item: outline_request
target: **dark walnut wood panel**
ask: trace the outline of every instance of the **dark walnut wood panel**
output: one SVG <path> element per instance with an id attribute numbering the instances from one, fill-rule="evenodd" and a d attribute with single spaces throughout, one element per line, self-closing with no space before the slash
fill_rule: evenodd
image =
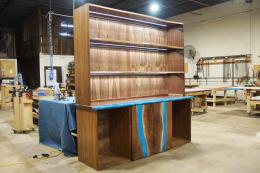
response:
<path id="1" fill-rule="evenodd" d="M 154 43 L 167 45 L 167 30 L 163 29 L 159 29 L 150 27 L 146 27 L 137 25 L 124 23 L 107 19 L 94 18 L 90 18 L 90 37 L 93 38 L 111 39 L 116 40 L 134 42 L 139 42 Z"/>
<path id="2" fill-rule="evenodd" d="M 110 142 L 109 146 L 111 151 L 125 157 L 131 160 L 131 114 L 129 106 L 125 108 L 115 109 L 109 110 L 109 126 Z"/>
<path id="3" fill-rule="evenodd" d="M 74 11 L 74 35 L 75 57 L 75 82 L 76 100 L 77 104 L 90 105 L 90 95 L 87 93 L 90 93 L 90 75 L 89 73 L 90 69 L 89 48 L 89 44 L 87 44 L 89 41 L 89 6 L 83 6 L 78 8 L 78 9 Z"/>
<path id="4" fill-rule="evenodd" d="M 92 167 L 93 168 L 98 169 L 98 156 L 99 151 L 98 134 L 98 127 L 97 112 L 94 112 L 89 109 L 83 108 L 85 109 L 79 108 L 78 108 L 76 112 L 77 120 L 77 133 L 78 153 L 78 160 Z"/>
<path id="5" fill-rule="evenodd" d="M 172 148 L 172 103 L 170 102 L 164 103 L 166 102 L 162 103 L 158 103 L 154 104 L 153 109 L 153 136 L 154 140 L 153 141 L 153 154 L 163 152 Z"/>
<path id="6" fill-rule="evenodd" d="M 155 47 L 161 48 L 176 49 L 174 48 L 180 49 L 184 47 L 182 38 L 183 34 L 181 28 L 174 28 L 168 31 L 167 29 L 161 29 L 149 27 L 139 26 L 138 25 L 122 23 L 117 21 L 107 20 L 109 19 L 90 18 L 90 36 L 91 40 L 95 41 L 112 43 L 117 44 L 125 44 Z"/>
<path id="7" fill-rule="evenodd" d="M 180 47 L 184 47 L 184 41 L 183 26 L 179 27 L 181 26 L 169 29 L 168 33 L 167 37 L 168 36 L 167 44 L 170 45 Z"/>
<path id="8" fill-rule="evenodd" d="M 96 48 L 92 47 L 90 50 L 90 63 L 91 71 L 126 71 L 149 72 L 167 72 L 169 71 L 184 72 L 184 62 L 183 64 L 184 59 L 182 53 L 174 52 L 168 54 L 161 52 L 150 52 L 144 51 L 128 50 L 105 48 Z"/>
<path id="9" fill-rule="evenodd" d="M 91 77 L 91 101 L 98 101 L 116 99 L 125 99 L 129 98 L 138 97 L 157 96 L 168 95 L 168 76 L 138 76 L 138 78 L 134 76 L 94 76 L 96 77 Z"/>
<path id="10" fill-rule="evenodd" d="M 172 102 L 172 135 L 175 139 L 177 142 L 176 138 L 178 138 L 182 140 L 190 141 L 191 139 L 191 101 L 189 100 L 182 100 L 184 101 Z"/>
<path id="11" fill-rule="evenodd" d="M 180 94 L 181 95 L 185 95 L 185 83 L 183 79 L 184 79 L 184 74 L 176 74 L 178 75 L 173 75 L 169 76 L 168 84 L 169 90 L 168 90 L 169 92 L 170 97 L 172 95 Z"/>
<path id="12" fill-rule="evenodd" d="M 99 111 L 97 115 L 98 133 L 98 146 L 99 144 L 98 153 L 98 170 L 99 170 L 120 164 L 126 162 L 130 161 L 131 157 L 131 134 L 130 127 L 131 123 L 130 117 L 129 108 L 122 108 L 120 109 L 107 110 Z"/>
<path id="13" fill-rule="evenodd" d="M 168 54 L 167 61 L 168 67 L 168 71 L 184 72 L 184 58 L 183 51 L 179 51 L 181 52 L 172 52 Z"/>
<path id="14" fill-rule="evenodd" d="M 150 105 L 139 105 L 132 107 L 132 160 L 135 160 L 147 157 L 153 154 L 153 104 L 148 104 Z"/>
<path id="15" fill-rule="evenodd" d="M 132 160 L 135 160 L 147 157 L 154 154 L 158 153 L 163 152 L 171 148 L 172 148 L 172 102 L 165 103 L 167 102 L 161 102 L 163 103 L 158 103 L 146 105 L 138 105 L 132 107 Z"/>

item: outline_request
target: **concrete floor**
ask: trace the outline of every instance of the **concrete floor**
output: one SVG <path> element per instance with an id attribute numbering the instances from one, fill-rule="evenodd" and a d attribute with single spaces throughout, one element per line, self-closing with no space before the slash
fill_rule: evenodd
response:
<path id="1" fill-rule="evenodd" d="M 123 172 L 150 173 L 155 172 L 166 173 L 188 173 L 192 172 L 207 173 L 260 173 L 260 115 L 248 116 L 245 110 L 246 106 L 242 103 L 225 107 L 221 105 L 214 109 L 210 108 L 207 114 L 192 116 L 192 142 L 176 149 L 141 160 L 120 165 L 101 172 L 107 172 L 111 173 L 118 172 Z M 38 173 L 42 172 L 55 173 L 71 173 L 82 172 L 91 173 L 96 171 L 77 161 L 77 157 L 67 158 L 61 154 L 55 157 L 44 160 L 37 160 L 32 158 L 34 154 L 49 153 L 56 156 L 58 152 L 53 149 L 49 148 L 38 143 L 38 130 L 29 134 L 13 134 L 11 129 L 12 111 L 9 110 L 0 111 L 0 149 L 1 153 L 0 162 L 0 173 Z"/>

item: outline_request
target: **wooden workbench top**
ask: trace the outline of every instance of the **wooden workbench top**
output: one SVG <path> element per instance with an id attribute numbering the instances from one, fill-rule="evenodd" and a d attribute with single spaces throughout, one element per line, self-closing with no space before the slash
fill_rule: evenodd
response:
<path id="1" fill-rule="evenodd" d="M 201 92 L 206 91 L 211 91 L 211 89 L 201 88 L 185 88 L 185 93 Z"/>

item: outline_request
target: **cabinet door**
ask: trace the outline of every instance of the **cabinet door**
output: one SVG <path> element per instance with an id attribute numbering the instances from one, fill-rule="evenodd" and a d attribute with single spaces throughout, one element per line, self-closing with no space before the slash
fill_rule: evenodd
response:
<path id="1" fill-rule="evenodd" d="M 132 160 L 140 159 L 147 157 L 156 153 L 162 152 L 171 148 L 172 128 L 172 102 L 163 102 L 161 103 L 152 104 L 146 105 L 139 105 L 132 107 Z"/>
<path id="2" fill-rule="evenodd" d="M 153 105 L 153 154 L 163 152 L 172 148 L 172 123 L 172 102 L 163 102 L 161 103 L 157 103 Z"/>
<path id="3" fill-rule="evenodd" d="M 132 160 L 135 160 L 147 157 L 153 154 L 153 111 L 151 103 L 150 105 L 139 105 L 132 107 Z"/>

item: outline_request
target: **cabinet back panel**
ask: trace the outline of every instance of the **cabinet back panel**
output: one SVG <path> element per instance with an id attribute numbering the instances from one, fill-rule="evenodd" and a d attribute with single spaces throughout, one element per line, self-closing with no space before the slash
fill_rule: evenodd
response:
<path id="1" fill-rule="evenodd" d="M 181 28 L 176 28 L 178 29 L 173 28 L 168 31 L 169 30 L 159 28 L 155 28 L 147 26 L 138 25 L 126 23 L 100 18 L 95 18 L 91 17 L 90 20 L 90 38 L 94 38 L 111 39 L 115 40 L 145 43 L 163 44 L 166 45 L 168 44 L 174 46 L 183 46 L 183 33 Z"/>
<path id="2" fill-rule="evenodd" d="M 91 77 L 91 101 L 108 100 L 119 99 L 123 99 L 139 97 L 156 96 L 167 95 L 168 93 L 168 76 L 162 76 L 164 75 L 160 76 L 106 76 L 99 76 Z"/>
<path id="3" fill-rule="evenodd" d="M 91 71 L 132 71 L 151 72 L 155 72 L 168 71 L 168 65 L 169 65 L 168 61 L 168 57 L 166 53 L 154 52 L 141 51 L 131 50 L 118 49 L 104 48 L 96 48 L 92 47 L 90 50 L 90 63 Z M 173 62 L 175 57 L 169 57 L 169 58 L 173 58 Z"/>

